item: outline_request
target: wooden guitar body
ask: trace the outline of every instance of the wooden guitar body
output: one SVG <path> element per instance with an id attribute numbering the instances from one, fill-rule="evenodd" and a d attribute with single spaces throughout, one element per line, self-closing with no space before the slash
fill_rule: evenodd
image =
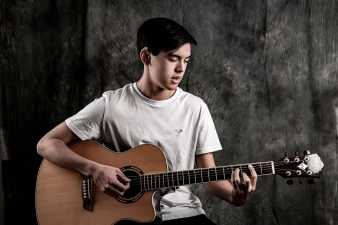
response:
<path id="1" fill-rule="evenodd" d="M 114 224 L 120 220 L 125 219 L 133 220 L 139 222 L 152 222 L 155 218 L 155 212 L 152 201 L 154 191 L 142 192 L 135 190 L 127 199 L 105 193 L 94 189 L 95 195 L 95 203 L 92 211 L 84 209 L 82 187 L 83 177 L 78 173 L 57 166 L 46 160 L 43 160 L 38 174 L 36 186 L 36 199 L 35 199 L 37 219 L 40 225 L 109 225 Z M 93 141 L 87 141 L 74 144 L 70 146 L 75 152 L 84 157 L 102 164 L 109 165 L 120 168 L 125 173 L 143 173 L 154 173 L 167 171 L 167 166 L 165 157 L 160 149 L 152 145 L 141 145 L 122 153 L 115 153 L 101 145 Z"/>

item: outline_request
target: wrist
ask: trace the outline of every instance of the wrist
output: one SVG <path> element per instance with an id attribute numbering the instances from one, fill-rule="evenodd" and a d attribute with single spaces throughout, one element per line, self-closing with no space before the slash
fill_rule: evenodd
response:
<path id="1" fill-rule="evenodd" d="M 93 161 L 88 160 L 85 164 L 82 174 L 86 176 L 93 176 L 96 172 L 98 170 L 99 164 Z"/>
<path id="2" fill-rule="evenodd" d="M 232 191 L 231 200 L 231 204 L 238 207 L 244 205 L 247 199 L 247 197 L 245 193 L 240 193 L 236 191 L 235 190 L 234 188 Z"/>

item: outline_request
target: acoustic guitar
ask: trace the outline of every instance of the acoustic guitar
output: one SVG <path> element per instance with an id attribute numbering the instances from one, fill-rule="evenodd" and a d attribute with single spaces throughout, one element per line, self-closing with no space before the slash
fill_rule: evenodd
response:
<path id="1" fill-rule="evenodd" d="M 123 219 L 128 219 L 143 223 L 153 221 L 155 217 L 155 210 L 153 206 L 153 196 L 156 190 L 164 188 L 171 188 L 186 185 L 229 179 L 233 170 L 237 168 L 249 174 L 248 164 L 241 164 L 208 168 L 199 168 L 191 170 L 177 171 L 168 171 L 165 155 L 158 147 L 148 144 L 141 145 L 122 153 L 115 153 L 102 145 L 94 141 L 83 141 L 70 145 L 71 149 L 79 155 L 102 164 L 109 165 L 120 168 L 126 176 L 131 179 L 130 188 L 121 196 L 108 191 L 102 192 L 95 189 L 92 179 L 70 170 L 62 168 L 44 159 L 41 164 L 37 178 L 35 200 L 37 221 L 41 225 L 109 225 L 114 224 Z M 286 178 L 299 177 L 317 178 L 324 165 L 319 156 L 308 152 L 303 155 L 292 158 L 285 157 L 280 160 L 251 163 L 259 176 L 278 174 Z"/>

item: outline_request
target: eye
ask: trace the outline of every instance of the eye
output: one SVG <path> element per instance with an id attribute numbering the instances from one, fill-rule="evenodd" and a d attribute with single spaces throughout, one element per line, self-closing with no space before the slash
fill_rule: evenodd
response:
<path id="1" fill-rule="evenodd" d="M 168 61 L 175 62 L 179 59 L 177 57 L 171 56 L 167 58 L 170 60 Z"/>

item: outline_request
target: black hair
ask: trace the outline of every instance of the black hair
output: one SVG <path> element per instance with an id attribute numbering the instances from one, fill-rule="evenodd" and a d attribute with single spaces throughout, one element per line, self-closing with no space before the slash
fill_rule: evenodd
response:
<path id="1" fill-rule="evenodd" d="M 182 26 L 176 22 L 170 19 L 164 18 L 159 17 L 146 20 L 138 29 L 137 34 L 137 46 L 138 54 L 144 47 L 148 47 L 148 49 L 152 54 L 156 56 L 161 51 L 168 51 L 173 50 L 178 48 L 184 44 L 189 43 L 197 45 L 197 43 L 193 36 Z"/>

